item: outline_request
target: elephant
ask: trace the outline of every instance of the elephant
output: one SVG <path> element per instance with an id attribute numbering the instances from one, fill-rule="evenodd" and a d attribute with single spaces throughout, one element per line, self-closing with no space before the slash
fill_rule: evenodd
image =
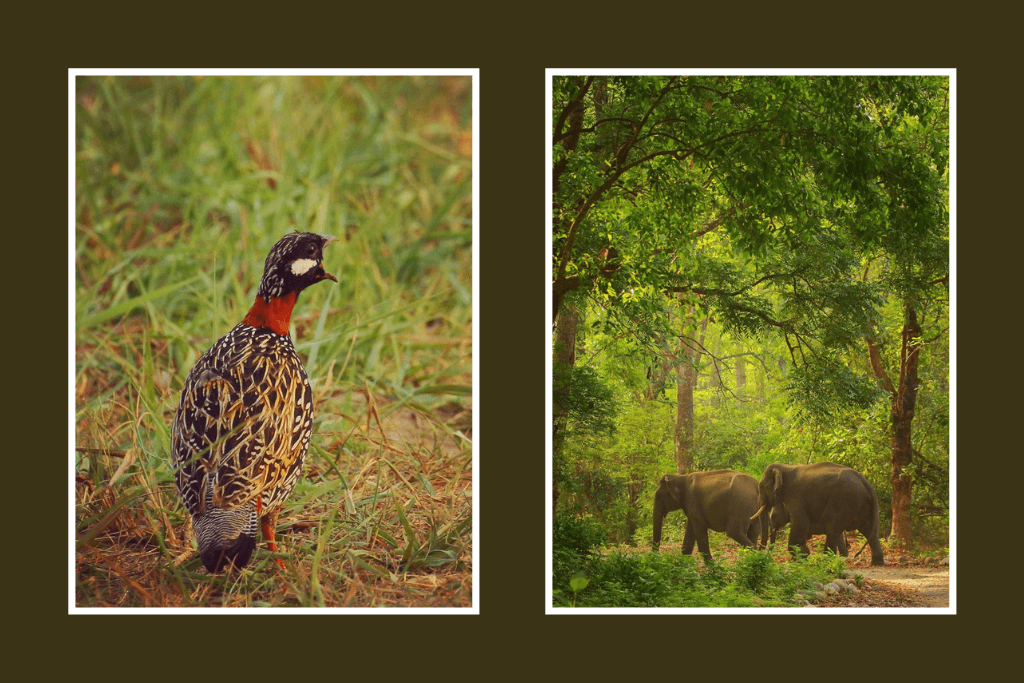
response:
<path id="1" fill-rule="evenodd" d="M 770 533 L 769 544 L 773 546 L 776 541 L 777 532 L 790 521 L 788 513 L 784 505 L 776 505 L 771 509 L 770 518 Z M 838 546 L 839 554 L 843 556 L 848 556 L 848 547 L 845 532 L 839 534 L 838 539 Z M 818 535 L 827 533 L 824 526 L 820 524 L 812 524 L 808 533 L 812 535 Z"/>
<path id="2" fill-rule="evenodd" d="M 884 558 L 879 538 L 879 506 L 875 490 L 861 473 L 851 468 L 828 462 L 801 465 L 772 464 L 767 467 L 758 485 L 758 510 L 750 519 L 758 519 L 766 510 L 771 509 L 769 525 L 774 528 L 776 522 L 788 517 L 791 527 L 789 542 L 790 550 L 795 556 L 797 549 L 805 555 L 810 555 L 806 541 L 813 533 L 826 534 L 826 549 L 847 556 L 849 551 L 842 533 L 848 530 L 858 530 L 866 537 L 872 552 L 872 565 L 884 566 Z M 777 507 L 783 508 L 779 513 L 774 512 Z"/>
<path id="3" fill-rule="evenodd" d="M 752 516 L 757 509 L 757 481 L 753 476 L 730 470 L 715 470 L 681 475 L 666 474 L 660 479 L 654 502 L 654 525 L 652 546 L 657 551 L 660 545 L 663 520 L 670 511 L 682 509 L 686 515 L 687 520 L 682 549 L 683 554 L 691 555 L 695 541 L 706 562 L 713 561 L 709 549 L 708 530 L 723 532 L 740 544 L 749 547 L 756 547 L 755 541 L 761 536 L 761 548 L 767 544 L 768 524 Z"/>

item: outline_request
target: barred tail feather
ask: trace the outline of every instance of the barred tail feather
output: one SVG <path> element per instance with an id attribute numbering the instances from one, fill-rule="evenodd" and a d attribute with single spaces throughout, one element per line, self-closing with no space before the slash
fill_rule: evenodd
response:
<path id="1" fill-rule="evenodd" d="M 204 514 L 193 517 L 193 524 L 202 561 L 209 572 L 218 572 L 231 568 L 240 569 L 248 563 L 257 541 L 257 512 L 255 504 L 250 503 L 231 510 L 210 509 Z"/>

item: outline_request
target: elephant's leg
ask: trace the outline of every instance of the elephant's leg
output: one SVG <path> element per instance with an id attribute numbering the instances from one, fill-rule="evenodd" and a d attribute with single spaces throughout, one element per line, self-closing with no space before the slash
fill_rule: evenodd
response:
<path id="1" fill-rule="evenodd" d="M 839 555 L 846 555 L 845 548 L 845 544 L 841 539 L 841 532 L 826 533 L 826 551 Z"/>
<path id="2" fill-rule="evenodd" d="M 806 557 L 810 555 L 810 551 L 808 546 L 807 541 L 810 536 L 809 531 L 809 522 L 799 522 L 792 520 L 788 543 L 791 554 L 796 559 L 798 551 Z"/>
<path id="3" fill-rule="evenodd" d="M 745 547 L 756 547 L 757 532 L 759 531 L 759 526 L 756 519 L 753 524 L 749 526 L 744 525 L 742 521 L 737 521 L 727 528 L 727 535 L 735 541 Z"/>
<path id="4" fill-rule="evenodd" d="M 747 530 L 747 535 L 751 540 L 756 541 L 756 547 L 759 549 L 764 549 L 766 545 L 765 540 L 766 542 L 765 534 L 762 533 L 762 526 L 759 518 L 750 524 Z"/>
<path id="5" fill-rule="evenodd" d="M 837 555 L 839 554 L 841 528 L 831 520 L 824 523 L 824 532 L 826 537 L 825 542 L 825 551 Z"/>
<path id="6" fill-rule="evenodd" d="M 884 558 L 882 548 L 877 534 L 867 536 L 871 548 L 872 556 L 872 560 L 871 564 L 874 566 L 884 566 Z"/>
<path id="7" fill-rule="evenodd" d="M 682 548 L 682 555 L 688 555 L 692 554 L 695 540 L 693 526 L 689 518 L 686 523 L 683 543 Z"/>
<path id="8" fill-rule="evenodd" d="M 710 552 L 709 546 L 708 531 L 707 527 L 703 527 L 699 528 L 695 528 L 694 531 L 699 552 L 703 555 L 706 564 L 711 563 L 713 559 Z"/>

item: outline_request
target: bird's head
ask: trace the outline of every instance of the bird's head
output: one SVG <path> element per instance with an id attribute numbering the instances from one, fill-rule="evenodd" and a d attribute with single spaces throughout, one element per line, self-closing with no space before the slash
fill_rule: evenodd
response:
<path id="1" fill-rule="evenodd" d="M 312 233 L 295 232 L 286 235 L 274 245 L 267 257 L 263 274 L 257 295 L 267 301 L 298 293 L 309 286 L 323 280 L 331 280 L 337 282 L 337 278 L 326 271 L 323 266 L 323 248 L 338 239 L 330 235 L 320 235 Z"/>

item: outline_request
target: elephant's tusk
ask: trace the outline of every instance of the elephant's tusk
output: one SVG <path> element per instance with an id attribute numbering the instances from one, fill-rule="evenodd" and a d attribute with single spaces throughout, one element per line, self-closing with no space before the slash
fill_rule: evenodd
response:
<path id="1" fill-rule="evenodd" d="M 757 518 L 763 513 L 767 506 L 766 505 L 762 505 L 756 513 L 749 519 L 752 521 Z"/>

